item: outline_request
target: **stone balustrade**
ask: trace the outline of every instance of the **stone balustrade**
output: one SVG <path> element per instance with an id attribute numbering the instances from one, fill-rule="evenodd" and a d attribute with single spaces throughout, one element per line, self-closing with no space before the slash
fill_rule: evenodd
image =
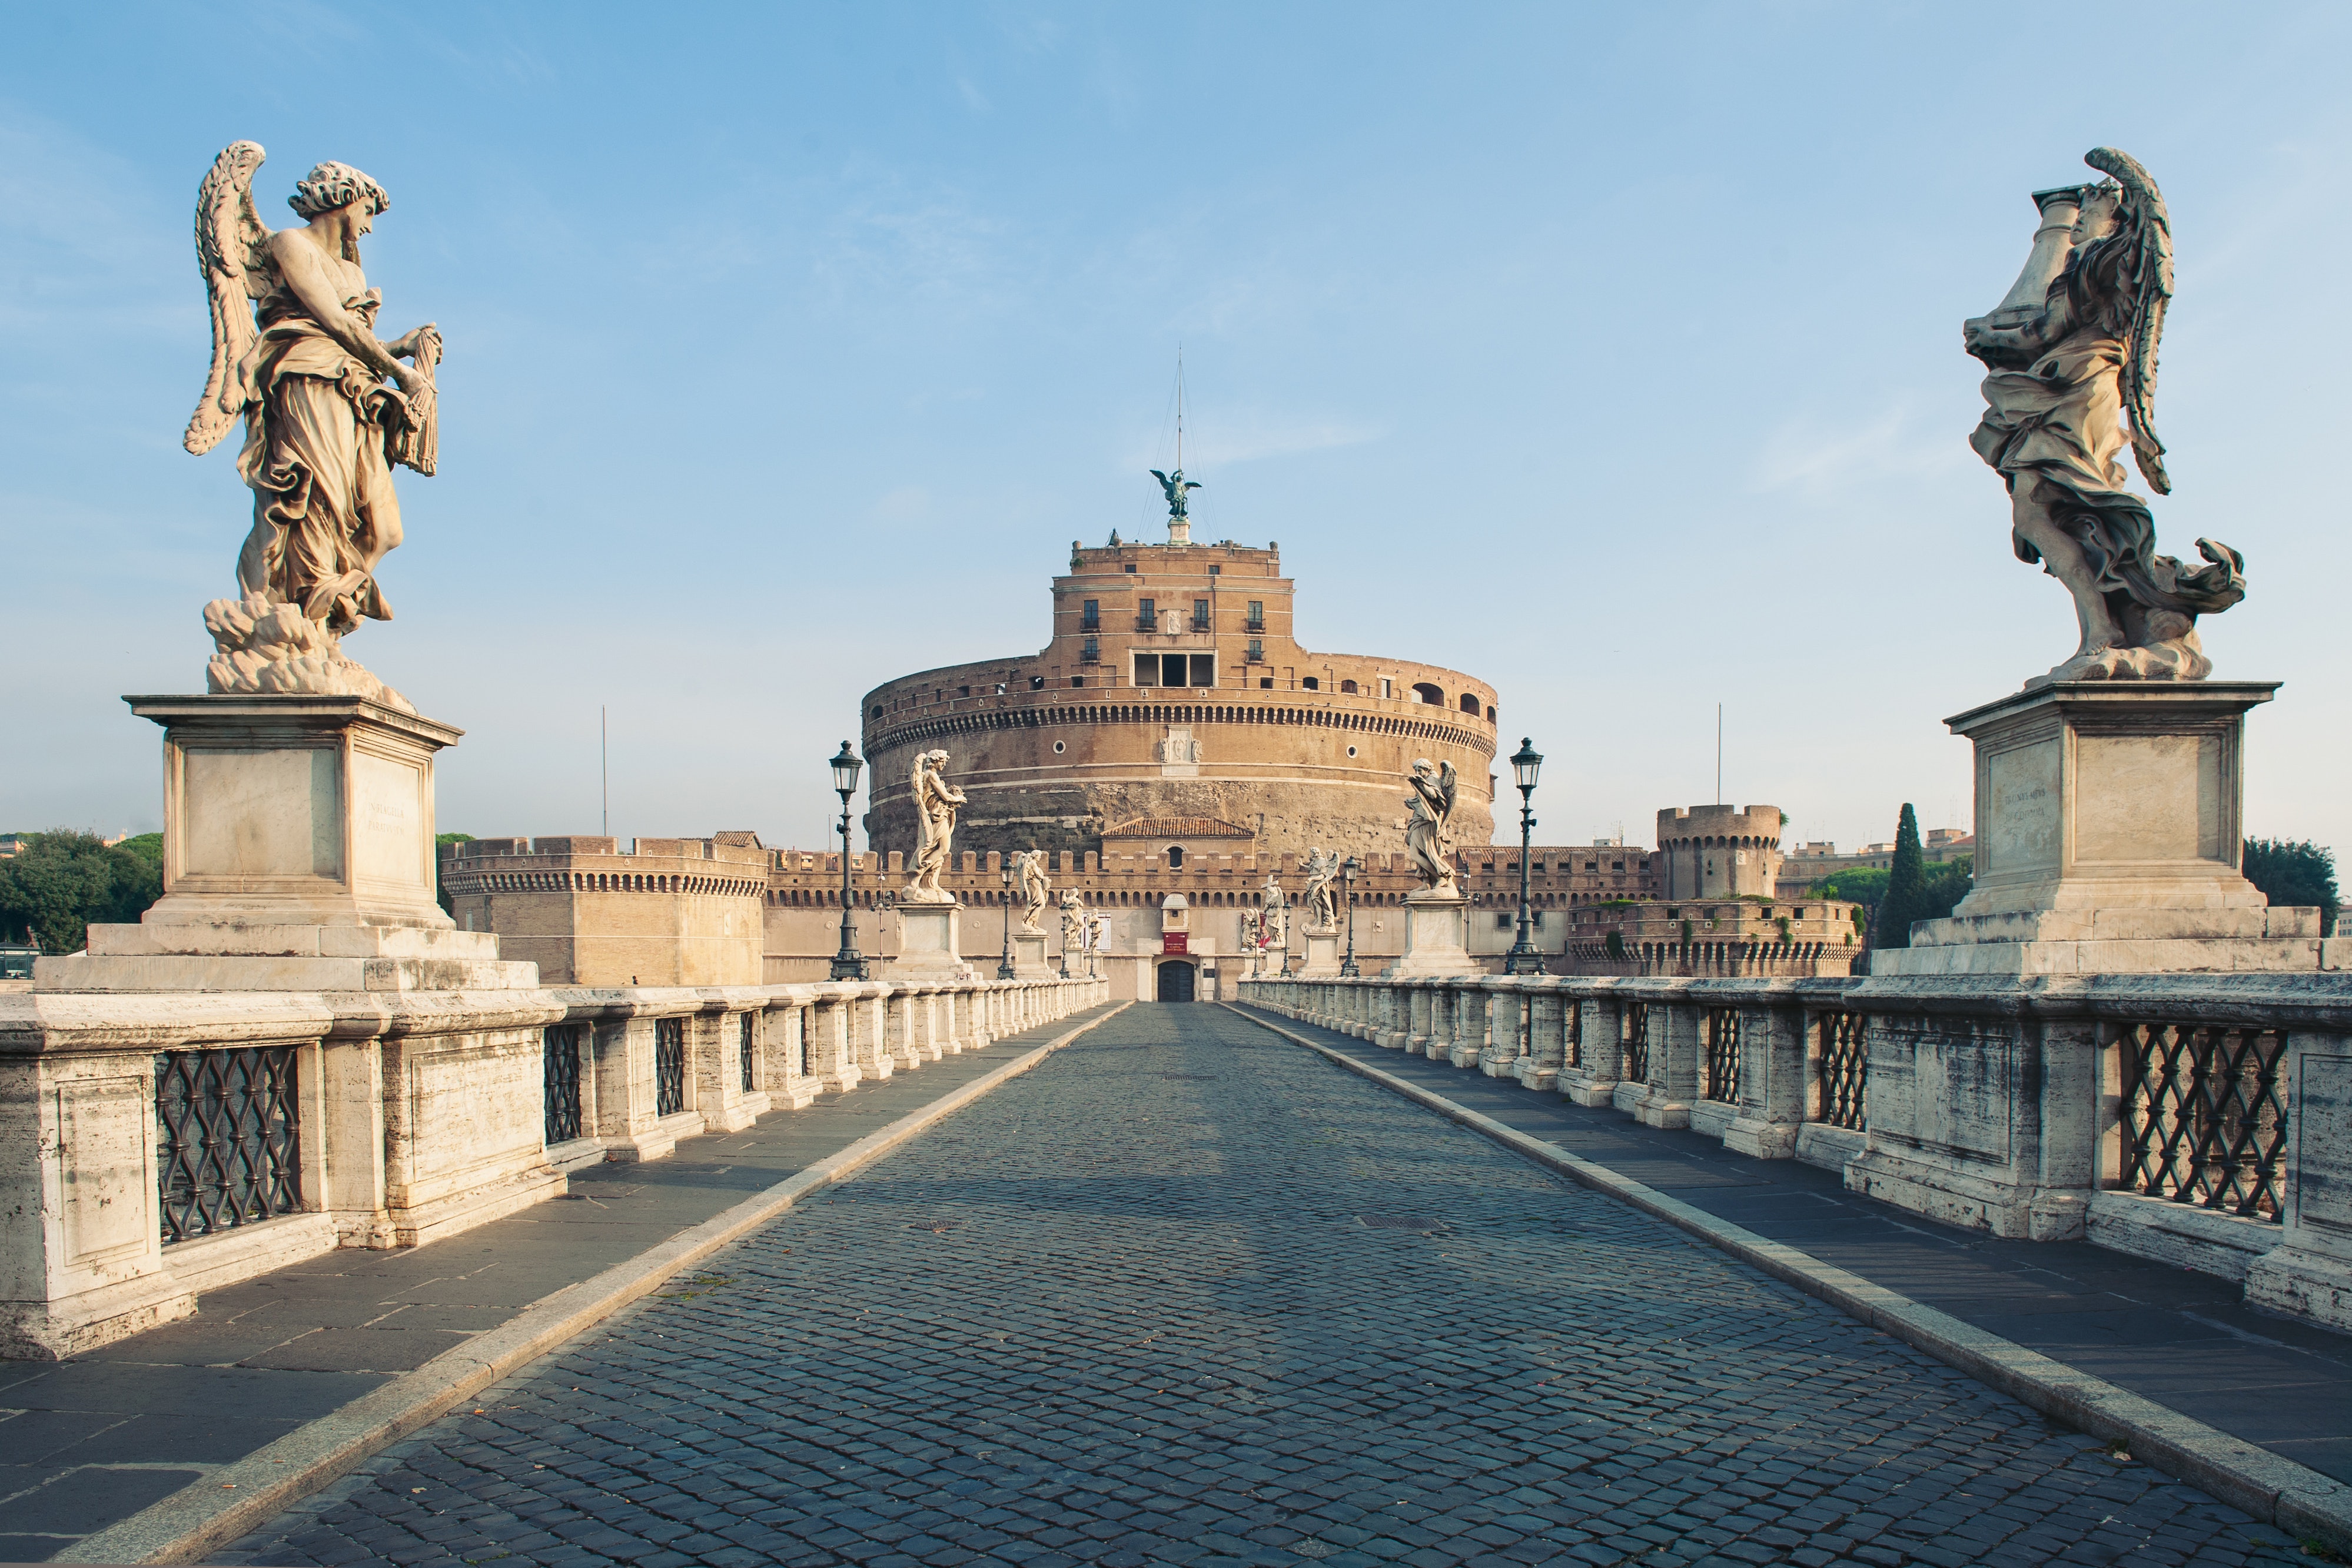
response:
<path id="1" fill-rule="evenodd" d="M 1953 1225 L 2031 1239 L 2082 1239 L 2242 1281 L 2251 1305 L 2352 1330 L 2352 974 L 2302 973 L 1736 979 L 1501 977 L 1244 980 L 1244 1004 L 1594 1107 L 1612 1107 L 1652 1127 L 1693 1129 L 1751 1158 L 1792 1158 L 1842 1173 L 1846 1187 Z"/>
<path id="2" fill-rule="evenodd" d="M 0 1357 L 67 1356 L 193 1312 L 197 1294 L 335 1248 L 412 1247 L 457 1233 L 563 1192 L 568 1172 L 599 1161 L 659 1159 L 685 1137 L 739 1129 L 856 1084 L 922 1066 L 1104 1002 L 1103 980 L 852 982 L 740 986 L 377 992 L 17 993 L 0 994 Z"/>

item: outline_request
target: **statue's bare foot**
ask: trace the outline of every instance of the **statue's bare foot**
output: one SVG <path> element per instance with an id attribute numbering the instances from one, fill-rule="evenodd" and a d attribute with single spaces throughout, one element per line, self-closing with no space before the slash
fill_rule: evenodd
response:
<path id="1" fill-rule="evenodd" d="M 2060 682 L 2107 679 L 2125 680 L 2197 680 L 2208 678 L 2212 668 L 2193 629 L 2144 647 L 2104 647 L 2084 652 L 2025 683 L 2026 689 Z"/>

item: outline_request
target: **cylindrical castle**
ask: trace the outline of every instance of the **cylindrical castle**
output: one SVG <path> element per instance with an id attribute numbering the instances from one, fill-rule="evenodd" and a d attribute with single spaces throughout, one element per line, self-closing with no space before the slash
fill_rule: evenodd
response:
<path id="1" fill-rule="evenodd" d="M 1784 815 L 1777 806 L 1714 805 L 1660 810 L 1657 814 L 1657 852 L 1663 873 L 1661 897 L 1668 900 L 1748 897 L 1772 899 L 1782 858 L 1780 848 Z"/>
<path id="2" fill-rule="evenodd" d="M 1069 574 L 1054 579 L 1052 638 L 1038 654 L 955 666 L 900 678 L 865 696 L 862 746 L 873 768 L 867 841 L 880 851 L 912 851 L 917 835 L 908 786 L 917 755 L 934 747 L 950 752 L 949 780 L 966 792 L 955 849 L 1101 851 L 1105 836 L 1181 850 L 1186 839 L 1214 840 L 1221 852 L 1391 852 L 1400 846 L 1407 770 L 1417 756 L 1454 763 L 1461 779 L 1454 830 L 1464 846 L 1490 842 L 1497 714 L 1494 689 L 1458 671 L 1383 657 L 1309 653 L 1292 637 L 1293 581 L 1282 576 L 1277 547 L 1175 542 L 1072 548 Z"/>

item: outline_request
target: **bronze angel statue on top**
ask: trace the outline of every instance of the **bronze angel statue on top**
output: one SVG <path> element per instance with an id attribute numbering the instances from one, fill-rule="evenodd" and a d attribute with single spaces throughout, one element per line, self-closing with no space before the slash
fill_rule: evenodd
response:
<path id="1" fill-rule="evenodd" d="M 260 219 L 250 188 L 265 151 L 243 141 L 223 150 L 199 188 L 195 243 L 212 308 L 213 363 L 204 395 L 183 439 L 191 454 L 206 454 L 242 419 L 246 434 L 237 470 L 254 493 L 254 523 L 236 563 L 240 598 L 214 601 L 205 617 L 218 647 L 206 673 L 214 692 L 292 691 L 363 696 L 408 711 L 408 703 L 341 653 L 340 639 L 364 620 L 393 617 L 375 571 L 404 534 L 390 468 L 396 464 L 432 475 L 437 439 L 434 375 L 442 346 L 430 323 L 387 342 L 374 335 L 381 292 L 366 283 L 357 245 L 389 203 L 383 187 L 351 165 L 322 162 L 299 182 L 288 203 L 306 224 L 272 232 Z"/>
<path id="2" fill-rule="evenodd" d="M 2174 279 L 2168 213 L 2155 182 L 2136 160 L 2105 146 L 2084 156 L 2108 181 L 2034 194 L 2042 219 L 2025 268 L 2000 307 L 1964 324 L 1964 344 L 1990 371 L 1982 385 L 1988 409 L 1969 443 L 2003 477 L 2011 492 L 2015 553 L 2058 578 L 2074 597 L 2082 639 L 2075 656 L 2026 684 L 2102 679 L 2204 679 L 2212 669 L 2195 632 L 2195 616 L 2227 609 L 2244 596 L 2241 553 L 2209 538 L 2196 542 L 2207 565 L 2192 568 L 2158 552 L 2148 503 L 2128 489 L 2118 454 L 2127 437 L 2142 478 L 2160 495 L 2171 489 L 2152 418 L 2159 340 Z"/>

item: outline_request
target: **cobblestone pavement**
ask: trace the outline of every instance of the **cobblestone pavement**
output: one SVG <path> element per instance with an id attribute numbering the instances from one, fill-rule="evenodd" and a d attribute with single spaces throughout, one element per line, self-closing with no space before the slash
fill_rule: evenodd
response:
<path id="1" fill-rule="evenodd" d="M 1619 1205 L 1572 1186 L 1216 1007 L 1136 1006 L 1004 1089 L 547 1360 L 210 1560 L 238 1563 L 853 1563 L 862 1568 L 1261 1563 L 2308 1563 L 2282 1535 Z"/>

